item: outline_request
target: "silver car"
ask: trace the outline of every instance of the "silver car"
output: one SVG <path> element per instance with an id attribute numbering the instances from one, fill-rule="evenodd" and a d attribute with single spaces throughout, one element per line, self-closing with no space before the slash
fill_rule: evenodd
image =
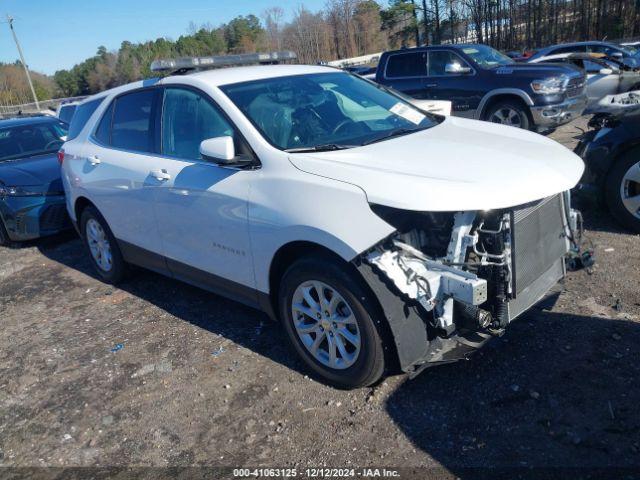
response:
<path id="1" fill-rule="evenodd" d="M 587 76 L 586 92 L 588 99 L 588 108 L 594 105 L 605 96 L 617 94 L 640 89 L 640 73 L 636 71 L 625 69 L 623 64 L 615 59 L 601 54 L 577 53 L 562 53 L 531 60 L 530 63 L 570 63 L 584 69 Z"/>

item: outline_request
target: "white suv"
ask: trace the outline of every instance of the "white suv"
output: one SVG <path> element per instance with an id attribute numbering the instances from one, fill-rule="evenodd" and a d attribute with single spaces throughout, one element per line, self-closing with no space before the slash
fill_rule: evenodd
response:
<path id="1" fill-rule="evenodd" d="M 580 179 L 584 167 L 580 158 L 550 139 L 523 130 L 476 121 L 430 115 L 371 81 L 332 68 L 308 66 L 256 66 L 207 71 L 133 83 L 84 100 L 79 106 L 60 156 L 69 214 L 75 222 L 99 275 L 110 284 L 122 280 L 129 264 L 135 264 L 254 306 L 281 320 L 296 351 L 314 371 L 330 383 L 343 387 L 370 385 L 395 368 L 414 373 L 426 367 L 463 358 L 541 298 L 565 274 L 564 257 L 574 239 L 575 212 L 569 208 L 567 191 Z"/>

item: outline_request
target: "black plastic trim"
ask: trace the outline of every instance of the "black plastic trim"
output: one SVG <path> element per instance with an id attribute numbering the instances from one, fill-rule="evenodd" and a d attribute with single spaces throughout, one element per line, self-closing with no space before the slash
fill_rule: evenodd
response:
<path id="1" fill-rule="evenodd" d="M 223 278 L 197 268 L 165 257 L 122 240 L 118 241 L 122 254 L 126 262 L 145 268 L 186 283 L 241 303 L 250 307 L 265 311 L 270 317 L 275 318 L 268 294 L 264 293 L 252 288 Z"/>

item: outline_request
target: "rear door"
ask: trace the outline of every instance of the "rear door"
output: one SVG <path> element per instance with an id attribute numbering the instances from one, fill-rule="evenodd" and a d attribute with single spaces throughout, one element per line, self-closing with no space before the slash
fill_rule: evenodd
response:
<path id="1" fill-rule="evenodd" d="M 162 112 L 162 156 L 154 161 L 154 168 L 162 171 L 166 176 L 159 188 L 155 189 L 155 206 L 164 253 L 173 276 L 226 294 L 241 301 L 255 302 L 255 298 L 245 298 L 252 295 L 255 282 L 248 227 L 248 195 L 251 181 L 260 170 L 242 170 L 221 166 L 203 159 L 199 152 L 200 143 L 205 139 L 223 136 L 234 136 L 237 152 L 247 152 L 240 135 L 215 102 L 201 91 L 188 87 L 166 86 L 164 90 Z"/>
<path id="2" fill-rule="evenodd" d="M 428 98 L 428 94 L 425 88 L 425 80 L 427 72 L 426 63 L 426 52 L 418 51 L 409 51 L 390 54 L 387 58 L 383 75 L 384 81 L 383 83 L 414 98 L 423 99 Z"/>
<path id="3" fill-rule="evenodd" d="M 153 206 L 154 197 L 153 192 L 163 181 L 157 177 L 155 157 L 158 153 L 159 137 L 158 111 L 161 89 L 154 87 L 136 90 L 116 97 L 103 114 L 84 151 L 83 182 L 89 196 L 104 217 L 117 239 L 157 254 L 161 253 L 161 243 Z"/>

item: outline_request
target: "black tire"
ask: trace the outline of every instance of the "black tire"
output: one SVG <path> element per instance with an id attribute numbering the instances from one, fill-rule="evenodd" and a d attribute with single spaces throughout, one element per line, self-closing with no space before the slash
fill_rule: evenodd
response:
<path id="1" fill-rule="evenodd" d="M 506 111 L 510 110 L 516 113 L 519 121 L 519 125 L 515 125 L 511 124 L 511 126 L 518 126 L 523 129 L 528 130 L 532 128 L 532 123 L 528 109 L 520 102 L 513 100 L 506 100 L 500 101 L 490 106 L 486 113 L 485 118 L 486 121 L 492 121 L 495 123 L 501 123 L 494 120 L 492 120 L 497 113 L 501 111 Z"/>
<path id="2" fill-rule="evenodd" d="M 287 336 L 296 351 L 310 369 L 328 383 L 339 388 L 351 389 L 375 384 L 385 373 L 385 359 L 384 346 L 380 327 L 381 315 L 376 313 L 379 309 L 374 297 L 355 275 L 337 261 L 330 257 L 319 256 L 301 259 L 288 268 L 283 276 L 280 284 L 279 299 L 280 314 Z M 344 369 L 331 368 L 318 361 L 307 349 L 295 329 L 292 308 L 293 297 L 298 286 L 312 280 L 321 282 L 331 287 L 341 295 L 355 317 L 360 336 L 360 351 L 352 365 Z"/>
<path id="3" fill-rule="evenodd" d="M 605 189 L 604 193 L 606 203 L 610 211 L 616 220 L 624 227 L 637 233 L 640 233 L 640 218 L 632 214 L 624 205 L 621 191 L 624 178 L 629 169 L 633 167 L 640 168 L 640 148 L 635 148 L 623 154 L 617 158 L 612 169 L 608 172 L 605 182 Z M 631 182 L 626 187 L 633 196 L 640 195 L 640 183 L 636 182 Z"/>
<path id="4" fill-rule="evenodd" d="M 7 246 L 11 245 L 11 241 L 9 237 L 3 222 L 1 218 L 0 219 L 0 246 Z"/>
<path id="5" fill-rule="evenodd" d="M 123 280 L 127 273 L 127 265 L 123 258 L 117 242 L 110 229 L 106 221 L 94 206 L 89 205 L 85 207 L 80 216 L 80 233 L 88 255 L 93 266 L 96 272 L 104 282 L 111 284 L 116 284 Z M 112 261 L 110 270 L 103 269 L 94 258 L 89 247 L 89 242 L 87 238 L 87 223 L 92 219 L 99 223 L 105 233 L 111 252 Z"/>

